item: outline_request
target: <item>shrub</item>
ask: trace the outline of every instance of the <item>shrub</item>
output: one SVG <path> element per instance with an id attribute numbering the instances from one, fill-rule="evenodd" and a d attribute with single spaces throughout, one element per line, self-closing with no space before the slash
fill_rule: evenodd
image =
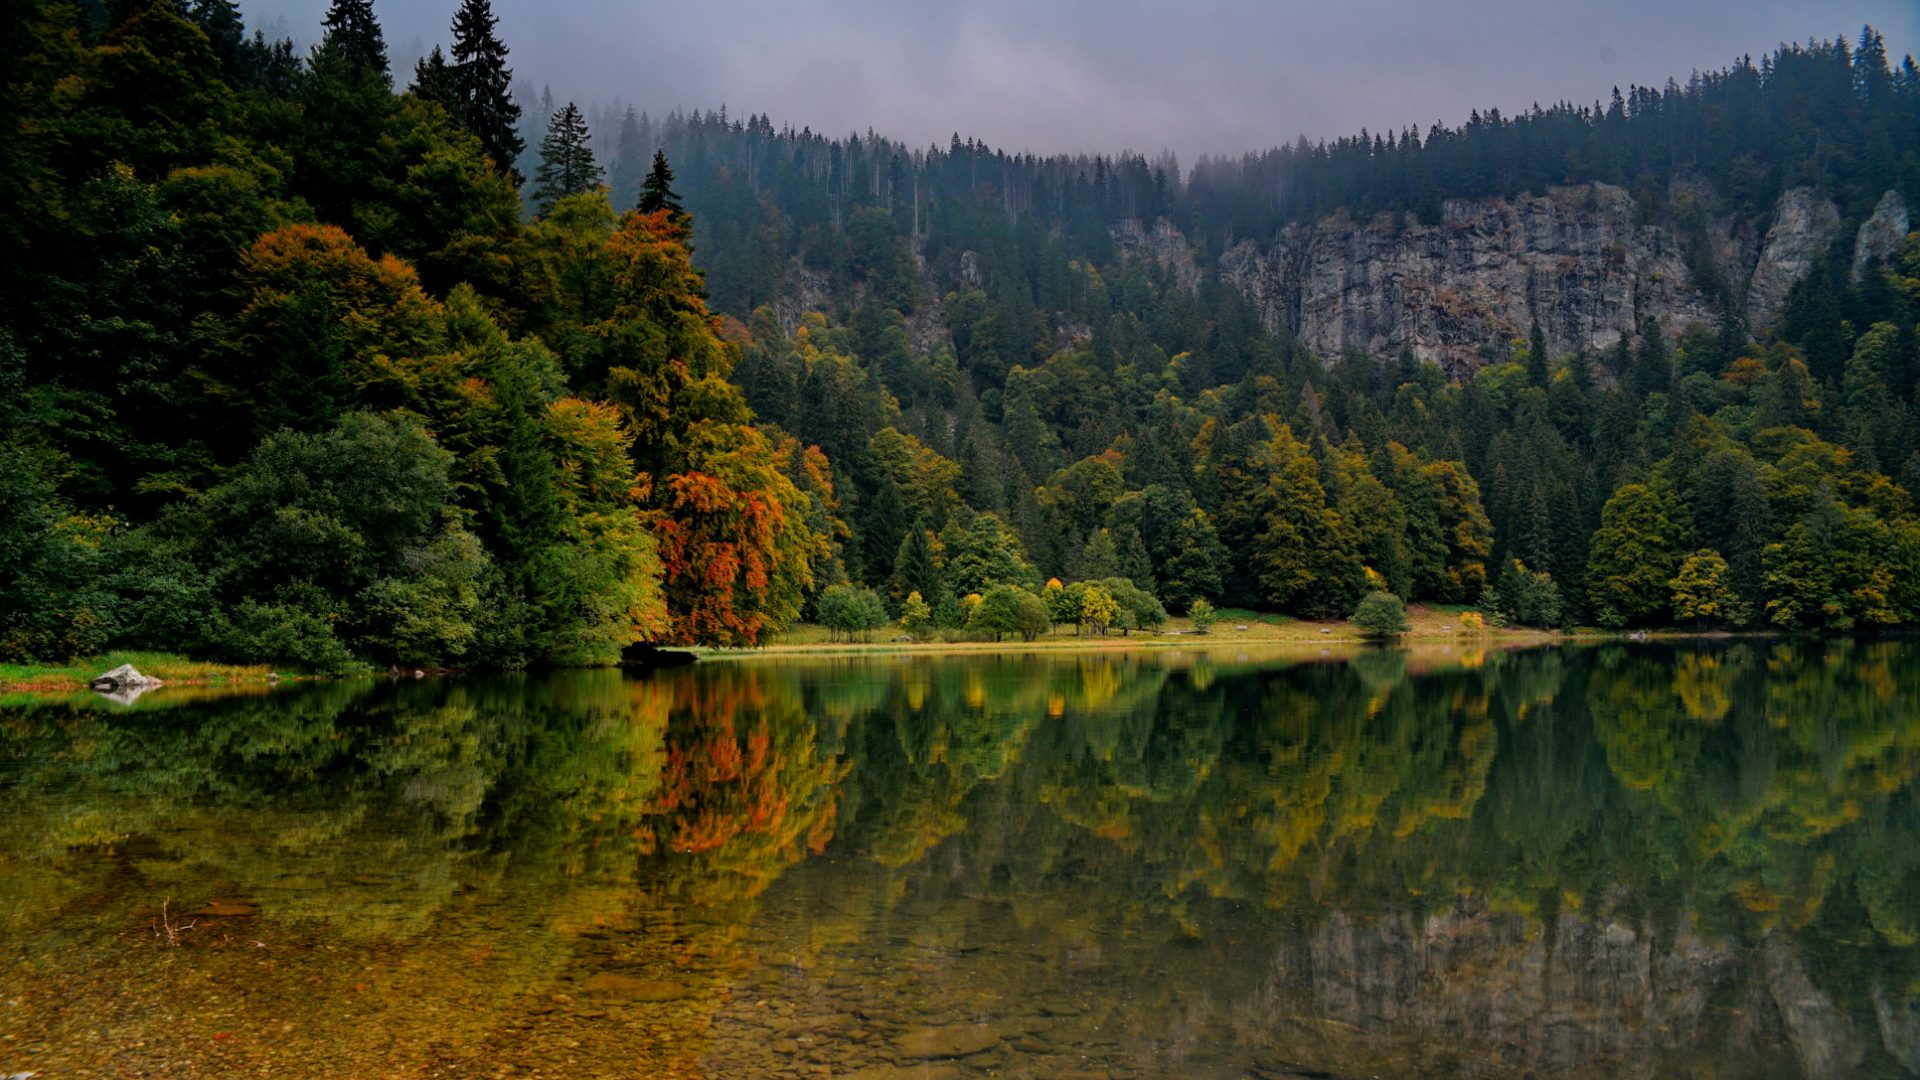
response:
<path id="1" fill-rule="evenodd" d="M 1156 630 L 1166 622 L 1168 614 L 1154 595 L 1135 585 L 1129 578 L 1114 577 L 1101 580 L 1098 584 L 1108 592 L 1119 606 L 1120 612 L 1114 621 L 1121 626 L 1124 632 L 1131 629 Z"/>
<path id="2" fill-rule="evenodd" d="M 816 611 L 821 623 L 827 627 L 831 636 L 837 635 L 849 641 L 856 639 L 867 640 L 872 631 L 885 625 L 888 620 L 884 604 L 873 590 L 862 586 L 842 583 L 832 586 L 822 592 L 816 602 Z"/>
<path id="3" fill-rule="evenodd" d="M 932 627 L 934 620 L 933 612 L 918 590 L 909 593 L 903 602 L 899 621 L 899 625 L 910 634 L 917 638 L 922 636 Z"/>
<path id="4" fill-rule="evenodd" d="M 990 589 L 973 608 L 967 625 L 974 630 L 993 634 L 996 641 L 1005 633 L 1019 633 L 1023 640 L 1030 641 L 1052 627 L 1045 603 L 1032 593 L 1014 586 L 1000 585 Z"/>
<path id="5" fill-rule="evenodd" d="M 1397 595 L 1383 591 L 1374 591 L 1362 598 L 1353 613 L 1352 622 L 1366 636 L 1376 638 L 1391 638 L 1407 633 L 1411 628 L 1407 618 L 1405 604 Z"/>
<path id="6" fill-rule="evenodd" d="M 1217 616 L 1214 606 L 1203 598 L 1196 598 L 1191 603 L 1188 614 L 1196 633 L 1204 635 L 1210 633 L 1210 629 Z"/>
<path id="7" fill-rule="evenodd" d="M 1460 617 L 1460 625 L 1464 631 L 1477 633 L 1484 629 L 1485 621 L 1481 613 L 1477 611 L 1466 611 Z"/>

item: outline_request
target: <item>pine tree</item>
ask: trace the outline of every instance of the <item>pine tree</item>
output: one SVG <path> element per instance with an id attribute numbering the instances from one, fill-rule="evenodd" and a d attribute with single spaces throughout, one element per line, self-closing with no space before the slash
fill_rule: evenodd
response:
<path id="1" fill-rule="evenodd" d="M 236 0 L 194 0 L 190 6 L 182 5 L 188 18 L 203 30 L 221 64 L 226 81 L 234 84 L 239 68 L 239 62 L 246 43 L 243 20 Z"/>
<path id="2" fill-rule="evenodd" d="M 452 78 L 452 71 L 446 63 L 441 49 L 437 44 L 429 54 L 417 63 L 410 92 L 422 99 L 440 104 L 451 112 L 454 105 Z"/>
<path id="3" fill-rule="evenodd" d="M 1529 356 L 1528 371 L 1530 380 L 1535 386 L 1546 387 L 1550 381 L 1550 364 L 1548 354 L 1548 347 L 1542 330 L 1537 320 L 1532 325 L 1529 340 Z"/>
<path id="4" fill-rule="evenodd" d="M 615 206 L 638 201 L 643 166 L 643 149 L 641 121 L 633 106 L 627 106 L 622 116 L 616 141 L 615 157 L 612 166 L 612 176 Z"/>
<path id="5" fill-rule="evenodd" d="M 898 595 L 920 594 L 930 605 L 938 606 L 942 600 L 948 598 L 945 583 L 936 560 L 927 529 L 923 520 L 910 528 L 901 542 L 896 555 L 889 590 Z"/>
<path id="6" fill-rule="evenodd" d="M 325 32 L 320 49 L 336 53 L 357 73 L 377 76 L 382 82 L 390 84 L 389 62 L 381 28 L 373 12 L 372 0 L 333 0 L 323 23 Z"/>
<path id="7" fill-rule="evenodd" d="M 534 202 L 540 213 L 545 214 L 561 199 L 592 190 L 601 178 L 601 170 L 594 160 L 590 146 L 588 128 L 577 106 L 570 102 L 552 118 L 540 148 L 540 164 L 535 180 Z"/>
<path id="8" fill-rule="evenodd" d="M 684 213 L 680 198 L 672 189 L 674 177 L 663 150 L 656 150 L 651 170 L 642 183 L 638 209 L 641 213 L 651 213 L 664 209 L 675 217 Z"/>
<path id="9" fill-rule="evenodd" d="M 477 137 L 497 168 L 520 180 L 512 165 L 525 147 L 517 129 L 522 110 L 511 95 L 512 71 L 506 65 L 507 49 L 495 32 L 497 21 L 489 0 L 463 0 L 453 20 L 452 71 L 453 102 L 449 109 L 464 128 Z"/>

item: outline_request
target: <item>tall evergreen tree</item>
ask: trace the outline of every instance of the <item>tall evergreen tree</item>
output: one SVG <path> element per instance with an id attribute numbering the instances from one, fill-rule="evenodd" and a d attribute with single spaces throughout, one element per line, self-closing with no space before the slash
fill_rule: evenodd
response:
<path id="1" fill-rule="evenodd" d="M 373 11 L 372 0 L 333 0 L 323 23 L 325 32 L 320 48 L 337 54 L 356 72 L 375 76 L 390 85 L 389 61 L 382 31 Z"/>
<path id="2" fill-rule="evenodd" d="M 643 213 L 651 213 L 664 209 L 677 216 L 684 212 L 679 196 L 672 188 L 674 177 L 663 149 L 658 149 L 655 154 L 650 172 L 642 183 L 638 209 Z"/>
<path id="3" fill-rule="evenodd" d="M 540 213 L 545 214 L 561 199 L 591 190 L 601 179 L 601 170 L 595 161 L 589 143 L 588 128 L 577 106 L 571 102 L 554 115 L 540 147 L 540 164 L 535 180 L 534 202 Z"/>
<path id="4" fill-rule="evenodd" d="M 422 99 L 440 104 L 451 112 L 454 106 L 452 78 L 452 70 L 447 64 L 442 50 L 437 44 L 427 56 L 421 58 L 416 65 L 411 92 Z"/>
<path id="5" fill-rule="evenodd" d="M 641 118 L 630 104 L 625 108 L 619 125 L 614 159 L 611 170 L 614 201 L 616 206 L 637 203 L 644 166 Z"/>
<path id="6" fill-rule="evenodd" d="M 517 130 L 522 110 L 511 94 L 512 71 L 506 64 L 508 50 L 495 31 L 498 21 L 489 0 L 463 0 L 452 23 L 452 112 L 461 125 L 478 138 L 497 168 L 520 180 L 513 166 L 525 146 Z"/>
<path id="7" fill-rule="evenodd" d="M 1536 319 L 1532 324 L 1529 339 L 1529 356 L 1528 371 L 1530 380 L 1535 386 L 1545 387 L 1549 384 L 1551 368 L 1546 341 L 1541 326 Z"/>
<path id="8" fill-rule="evenodd" d="M 182 5 L 187 17 L 203 30 L 222 66 L 224 76 L 230 84 L 235 82 L 245 44 L 244 23 L 236 0 L 195 0 L 189 5 Z"/>

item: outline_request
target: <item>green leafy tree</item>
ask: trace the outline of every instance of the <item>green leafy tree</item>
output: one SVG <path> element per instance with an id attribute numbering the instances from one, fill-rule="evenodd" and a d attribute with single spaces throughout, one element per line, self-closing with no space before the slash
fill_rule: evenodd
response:
<path id="1" fill-rule="evenodd" d="M 1383 591 L 1374 591 L 1362 598 L 1352 614 L 1352 623 L 1365 635 L 1371 638 L 1394 638 L 1409 632 L 1411 628 L 1407 615 L 1405 604 L 1397 595 Z"/>
<path id="2" fill-rule="evenodd" d="M 1120 625 L 1124 633 L 1134 630 L 1157 630 L 1167 622 L 1168 615 L 1164 607 L 1155 596 L 1125 577 L 1110 577 L 1097 582 L 1098 586 L 1106 591 L 1119 604 L 1121 611 L 1114 624 Z"/>
<path id="3" fill-rule="evenodd" d="M 886 625 L 888 620 L 884 604 L 874 591 L 863 586 L 841 584 L 828 587 L 816 598 L 815 605 L 820 622 L 833 634 L 837 634 L 845 640 L 868 640 L 872 632 Z"/>
<path id="4" fill-rule="evenodd" d="M 987 590 L 968 616 L 968 627 L 979 632 L 991 633 L 997 641 L 1005 634 L 1016 633 L 1025 641 L 1031 642 L 1040 634 L 1049 630 L 1052 624 L 1044 602 L 1028 590 L 1012 585 L 997 585 Z"/>
<path id="5" fill-rule="evenodd" d="M 1661 621 L 1668 614 L 1669 583 L 1675 574 L 1679 528 L 1674 524 L 1667 500 L 1646 484 L 1628 484 L 1615 493 L 1602 510 L 1601 528 L 1593 538 L 1588 566 L 1588 596 L 1603 625 L 1647 624 Z"/>
<path id="6" fill-rule="evenodd" d="M 1098 585 L 1086 585 L 1081 594 L 1080 624 L 1096 635 L 1105 635 L 1109 627 L 1123 616 L 1123 611 L 1117 599 L 1105 587 Z"/>
<path id="7" fill-rule="evenodd" d="M 453 456 L 438 446 L 415 417 L 355 412 L 325 435 L 284 432 L 267 439 L 230 479 L 165 517 L 153 528 L 184 565 L 178 576 L 204 575 L 219 608 L 207 611 L 197 641 L 140 641 L 153 649 L 188 647 L 233 659 L 282 661 L 329 671 L 362 662 L 435 665 L 457 661 L 471 649 L 488 559 L 454 508 Z M 171 602 L 172 595 L 159 591 L 127 600 L 131 608 Z M 139 613 L 136 625 L 160 625 L 152 614 Z"/>
<path id="8" fill-rule="evenodd" d="M 1196 633 L 1203 635 L 1209 634 L 1218 614 L 1213 605 L 1203 598 L 1195 598 L 1189 607 L 1188 614 Z"/>
<path id="9" fill-rule="evenodd" d="M 899 625 L 911 635 L 917 638 L 925 634 L 934 623 L 934 612 L 918 591 L 909 592 L 902 604 Z"/>
<path id="10" fill-rule="evenodd" d="M 1742 624 L 1750 614 L 1730 585 L 1728 563 L 1718 552 L 1704 549 L 1686 557 L 1670 583 L 1673 610 L 1676 620 L 1704 625 Z"/>

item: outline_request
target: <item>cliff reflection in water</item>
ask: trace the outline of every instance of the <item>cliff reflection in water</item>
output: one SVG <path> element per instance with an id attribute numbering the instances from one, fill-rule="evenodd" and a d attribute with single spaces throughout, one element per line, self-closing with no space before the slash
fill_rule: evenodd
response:
<path id="1" fill-rule="evenodd" d="M 1920 1074 L 1920 815 L 1920 649 L 1902 643 L 1739 643 L 1668 648 L 1619 646 L 1426 658 L 1376 651 L 1343 663 L 1256 663 L 1199 653 L 707 664 L 636 680 L 605 672 L 431 683 L 330 684 L 169 706 L 163 694 L 127 710 L 89 702 L 0 710 L 0 983 L 25 989 L 0 1014 L 0 1069 L 114 1076 L 188 1061 L 316 1076 L 347 1063 L 372 1073 L 483 1064 L 522 1072 L 574 1060 L 583 1075 L 751 1075 L 812 1063 L 836 1073 L 950 1056 L 962 1074 L 1049 1075 L 1072 1065 L 1126 1075 L 1510 1073 Z M 205 912 L 177 949 L 152 932 L 162 900 Z M 220 1037 L 275 1025 L 271 1041 Z M 194 1002 L 220 989 L 206 1026 Z"/>

